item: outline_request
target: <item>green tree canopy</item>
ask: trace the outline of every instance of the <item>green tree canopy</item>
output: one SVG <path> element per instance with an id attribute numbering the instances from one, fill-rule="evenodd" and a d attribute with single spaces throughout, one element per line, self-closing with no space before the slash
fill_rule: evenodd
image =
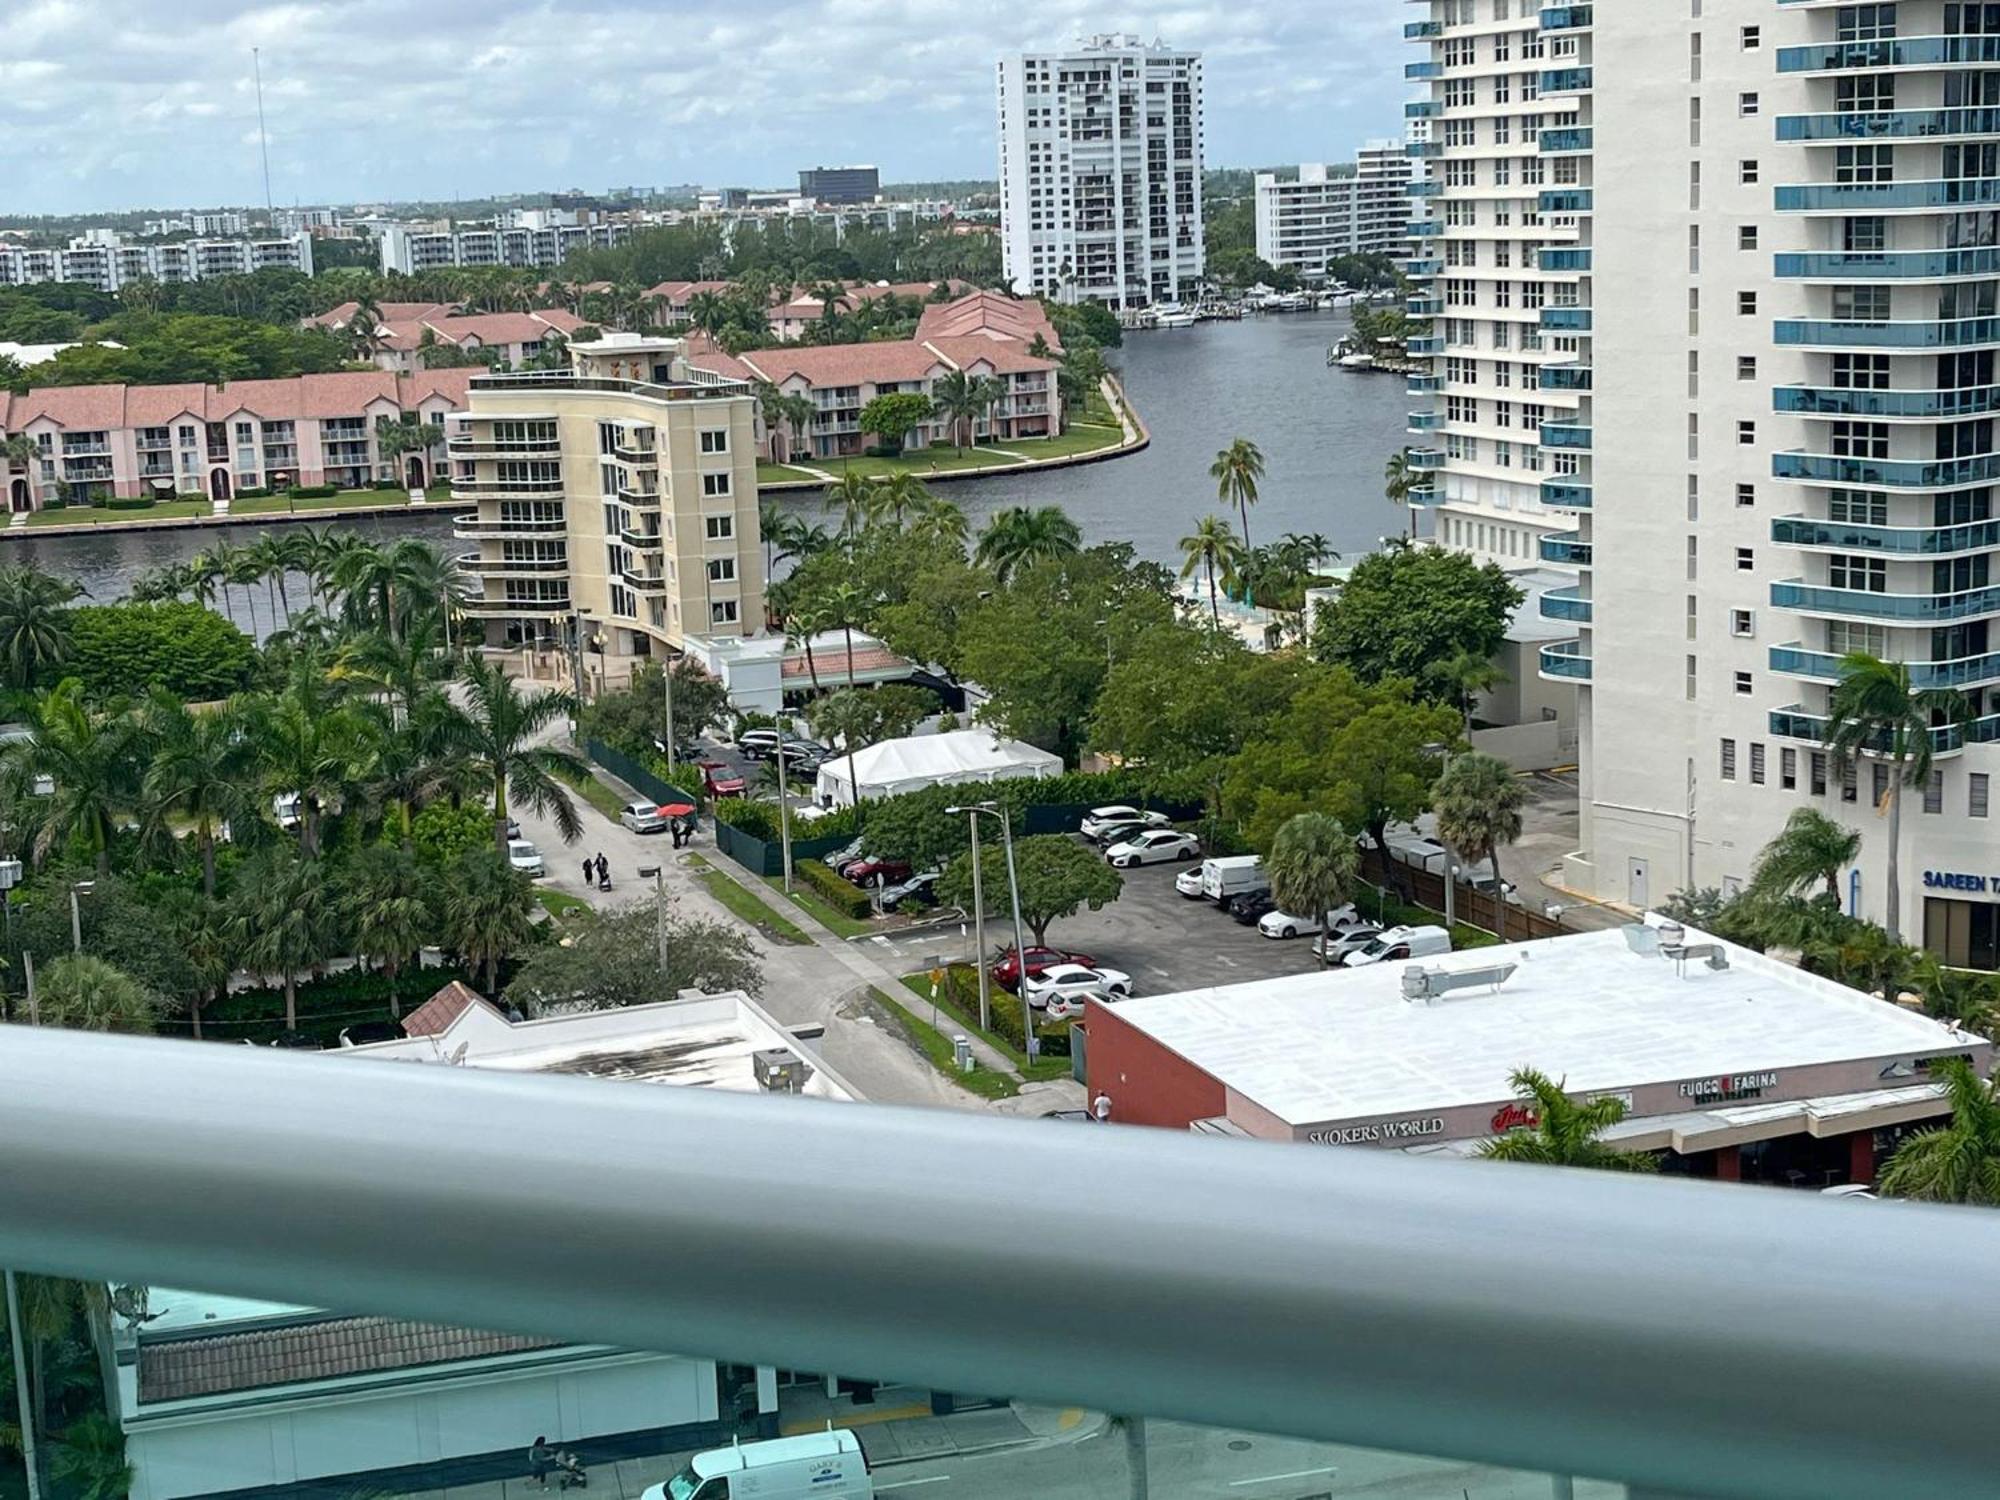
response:
<path id="1" fill-rule="evenodd" d="M 900 447 L 907 435 L 928 423 L 934 413 L 931 399 L 916 392 L 897 392 L 874 397 L 864 406 L 859 421 L 860 431 L 876 436 L 885 446 Z"/>
<path id="2" fill-rule="evenodd" d="M 1322 813 L 1302 813 L 1287 820 L 1276 833 L 1266 863 L 1273 900 L 1286 912 L 1316 917 L 1320 929 L 1322 967 L 1330 962 L 1328 915 L 1351 898 L 1358 861 L 1354 838 L 1337 819 Z"/>
<path id="3" fill-rule="evenodd" d="M 1098 910 L 1118 898 L 1123 886 L 1122 876 L 1091 849 L 1064 835 L 1040 835 L 1017 840 L 1014 849 L 1022 921 L 1037 944 L 1045 942 L 1050 924 L 1086 908 Z M 981 877 L 989 910 L 1012 916 L 1005 854 L 997 839 L 987 842 L 982 829 Z M 972 865 L 969 849 L 951 862 L 938 882 L 939 899 L 970 911 L 972 903 Z"/>
<path id="4" fill-rule="evenodd" d="M 1423 683 L 1434 663 L 1468 653 L 1489 659 L 1501 648 L 1508 622 L 1524 595 L 1494 563 L 1476 564 L 1469 556 L 1432 547 L 1397 547 L 1366 556 L 1355 566 L 1332 604 L 1319 612 L 1310 645 L 1314 655 L 1330 664 L 1347 666 L 1365 683 L 1396 676 Z"/>
<path id="5" fill-rule="evenodd" d="M 91 699 L 140 694 L 156 687 L 190 703 L 222 699 L 249 686 L 257 656 L 250 638 L 226 617 L 202 605 L 183 601 L 83 606 L 70 611 L 72 645 L 65 673 L 78 678 Z"/>
<path id="6" fill-rule="evenodd" d="M 762 974 L 751 940 L 735 926 L 670 913 L 667 934 L 667 969 L 660 971 L 655 905 L 649 900 L 575 919 L 568 944 L 543 944 L 524 962 L 504 993 L 507 999 L 531 1017 L 553 1007 L 618 1008 L 671 999 L 682 990 L 761 992 Z"/>
<path id="7" fill-rule="evenodd" d="M 1621 1150 L 1604 1144 L 1599 1138 L 1603 1132 L 1624 1119 L 1628 1111 L 1622 1100 L 1606 1095 L 1584 1101 L 1571 1098 L 1560 1083 L 1535 1070 L 1523 1068 L 1510 1075 L 1517 1097 L 1527 1106 L 1531 1124 L 1483 1143 L 1478 1154 L 1488 1159 L 1649 1174 L 1657 1170 L 1657 1159 L 1648 1153 Z"/>
<path id="8" fill-rule="evenodd" d="M 1949 1058 L 1938 1065 L 1952 1103 L 1950 1124 L 1920 1132 L 1904 1141 L 1881 1175 L 1881 1188 L 1885 1195 L 1926 1201 L 2000 1206 L 2000 1080 L 1982 1083 L 1968 1063 Z"/>

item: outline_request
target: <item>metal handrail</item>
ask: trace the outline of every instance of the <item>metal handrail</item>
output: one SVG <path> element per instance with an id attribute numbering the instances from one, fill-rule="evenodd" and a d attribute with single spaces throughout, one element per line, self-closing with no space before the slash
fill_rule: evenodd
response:
<path id="1" fill-rule="evenodd" d="M 2000 1311 L 1976 1292 L 2000 1254 L 2000 1213 L 1831 1201 L 1781 1190 L 1470 1162 L 931 1111 L 6 1027 L 0 1063 L 0 1263 L 21 1269 L 210 1289 L 350 1310 L 980 1391 L 1642 1483 L 1684 1494 L 1811 1500 L 1987 1493 L 1991 1435 L 1971 1414 L 2000 1401 Z"/>

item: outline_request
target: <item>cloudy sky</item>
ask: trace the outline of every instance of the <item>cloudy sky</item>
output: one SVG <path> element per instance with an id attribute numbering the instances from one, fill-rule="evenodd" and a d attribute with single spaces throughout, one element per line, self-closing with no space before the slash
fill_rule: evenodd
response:
<path id="1" fill-rule="evenodd" d="M 1065 0 L 0 0 L 0 139 L 6 142 L 0 201 L 12 213 L 262 202 L 250 49 L 261 47 L 275 200 L 310 203 L 687 182 L 785 185 L 802 164 L 874 161 L 889 181 L 995 176 L 993 61 L 1003 51 L 1064 44 L 1089 31 L 1123 30 L 1206 51 L 1207 155 L 1210 165 L 1248 165 L 1342 156 L 1366 136 L 1401 133 L 1404 5 L 1395 0 L 1192 0 L 1151 10 Z"/>

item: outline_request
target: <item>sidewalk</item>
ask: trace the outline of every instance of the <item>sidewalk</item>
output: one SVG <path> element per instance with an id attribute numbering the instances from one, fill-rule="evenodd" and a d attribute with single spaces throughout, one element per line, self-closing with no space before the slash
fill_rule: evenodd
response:
<path id="1" fill-rule="evenodd" d="M 1101 1428 L 1106 1419 L 1081 1407 L 1057 1408 L 1009 1404 L 942 1415 L 933 1414 L 930 1391 L 911 1387 L 880 1387 L 872 1403 L 858 1405 L 848 1392 L 830 1399 L 812 1388 L 789 1387 L 781 1395 L 781 1433 L 788 1436 L 820 1431 L 830 1426 L 854 1431 L 871 1468 L 1081 1440 Z"/>

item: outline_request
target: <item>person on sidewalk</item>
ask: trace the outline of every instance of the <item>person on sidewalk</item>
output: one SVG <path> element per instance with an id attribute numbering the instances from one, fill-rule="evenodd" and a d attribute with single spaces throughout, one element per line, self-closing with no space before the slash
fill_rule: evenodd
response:
<path id="1" fill-rule="evenodd" d="M 545 1435 L 537 1435 L 527 1452 L 531 1476 L 543 1490 L 547 1488 L 549 1475 L 555 1466 L 555 1453 L 548 1443 Z"/>

